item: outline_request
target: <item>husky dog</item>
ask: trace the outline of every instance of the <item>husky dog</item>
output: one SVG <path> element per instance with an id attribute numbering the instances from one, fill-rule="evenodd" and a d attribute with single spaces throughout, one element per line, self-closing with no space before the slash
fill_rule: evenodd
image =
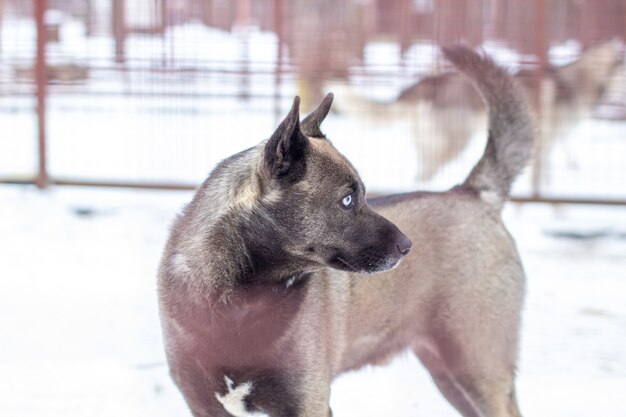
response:
<path id="1" fill-rule="evenodd" d="M 266 415 L 274 417 L 330 417 L 330 385 L 336 375 L 369 364 L 380 364 L 406 349 L 415 353 L 427 368 L 444 396 L 465 417 L 520 417 L 514 390 L 521 308 L 526 280 L 515 245 L 499 216 L 514 179 L 530 159 L 533 137 L 531 119 L 521 90 L 512 78 L 490 59 L 462 46 L 443 49 L 446 57 L 475 83 L 489 106 L 489 136 L 485 152 L 464 183 L 444 193 L 412 193 L 365 200 L 365 186 L 354 168 L 319 129 L 330 108 L 333 96 L 329 94 L 315 111 L 299 122 L 299 98 L 270 138 L 221 162 L 201 186 L 172 227 L 159 270 L 159 297 L 165 348 L 171 374 L 195 417 L 236 417 Z"/>
<path id="2" fill-rule="evenodd" d="M 449 72 L 427 77 L 402 91 L 393 102 L 373 102 L 357 95 L 346 85 L 332 85 L 337 94 L 339 111 L 387 123 L 395 119 L 408 120 L 410 124 L 419 155 L 419 180 L 428 181 L 446 164 L 458 157 L 470 142 L 474 133 L 484 131 L 487 124 L 485 108 L 479 95 L 468 79 L 457 73 Z M 544 183 L 549 183 L 550 155 L 556 142 L 566 137 L 579 122 L 590 116 L 611 80 L 611 76 L 621 62 L 618 45 L 612 40 L 587 50 L 574 62 L 560 67 L 550 66 L 544 69 L 541 79 L 540 97 L 536 99 L 535 92 L 539 74 L 537 69 L 519 71 L 515 76 L 524 88 L 541 132 L 541 176 Z"/>

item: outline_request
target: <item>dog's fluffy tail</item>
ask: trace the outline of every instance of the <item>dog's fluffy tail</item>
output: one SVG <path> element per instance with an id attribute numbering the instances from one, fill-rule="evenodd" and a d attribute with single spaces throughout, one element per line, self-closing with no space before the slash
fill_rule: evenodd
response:
<path id="1" fill-rule="evenodd" d="M 479 192 L 482 199 L 495 205 L 501 207 L 509 193 L 514 180 L 527 164 L 532 154 L 534 131 L 532 120 L 522 90 L 506 70 L 497 66 L 492 59 L 464 46 L 458 45 L 441 49 L 446 57 L 463 73 L 470 78 L 480 92 L 487 104 L 489 119 L 489 132 L 487 144 L 484 154 L 463 184 Z"/>

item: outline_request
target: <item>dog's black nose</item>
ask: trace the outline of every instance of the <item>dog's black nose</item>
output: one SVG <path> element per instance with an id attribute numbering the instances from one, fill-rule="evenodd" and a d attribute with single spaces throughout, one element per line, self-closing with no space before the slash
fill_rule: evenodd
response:
<path id="1" fill-rule="evenodd" d="M 410 251 L 412 246 L 412 242 L 406 236 L 402 234 L 399 238 L 396 246 L 397 246 L 398 251 L 403 255 L 407 255 Z"/>

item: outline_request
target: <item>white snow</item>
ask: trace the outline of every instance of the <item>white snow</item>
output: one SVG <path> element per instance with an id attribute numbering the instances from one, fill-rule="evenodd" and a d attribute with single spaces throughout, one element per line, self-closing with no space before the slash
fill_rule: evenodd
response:
<path id="1" fill-rule="evenodd" d="M 106 189 L 56 188 L 41 192 L 31 187 L 0 186 L 0 375 L 0 414 L 4 417 L 55 416 L 156 416 L 189 415 L 181 397 L 168 376 L 162 349 L 155 290 L 156 268 L 171 221 L 181 205 L 190 199 L 192 192 L 166 192 Z M 505 211 L 506 220 L 516 238 L 528 275 L 528 296 L 525 310 L 518 389 L 521 406 L 526 415 L 584 417 L 592 415 L 622 417 L 626 412 L 623 396 L 626 378 L 626 208 L 523 206 L 510 204 Z M 436 417 L 457 415 L 436 390 L 418 361 L 407 356 L 396 360 L 387 367 L 369 368 L 342 376 L 333 384 L 331 404 L 337 417 L 394 415 L 399 417 L 421 415 Z M 559 237 L 570 233 L 592 237 L 587 239 Z"/>

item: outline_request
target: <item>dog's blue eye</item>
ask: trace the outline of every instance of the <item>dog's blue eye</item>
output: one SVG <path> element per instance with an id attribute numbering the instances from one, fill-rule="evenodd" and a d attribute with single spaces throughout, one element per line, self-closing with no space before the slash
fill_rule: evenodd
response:
<path id="1" fill-rule="evenodd" d="M 342 199 L 342 205 L 347 208 L 348 206 L 349 208 L 352 203 L 352 194 L 348 195 Z"/>

